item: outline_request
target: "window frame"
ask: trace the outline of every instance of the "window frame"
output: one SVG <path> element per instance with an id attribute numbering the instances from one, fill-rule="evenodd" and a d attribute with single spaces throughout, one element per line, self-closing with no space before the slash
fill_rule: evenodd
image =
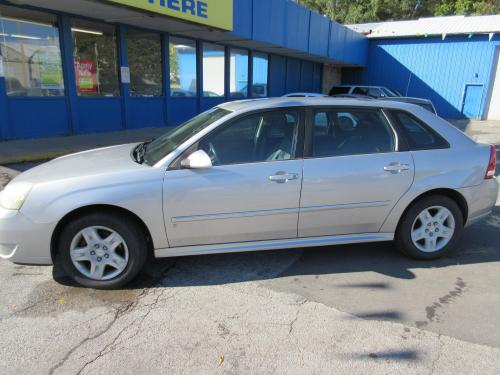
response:
<path id="1" fill-rule="evenodd" d="M 304 158 L 304 145 L 307 111 L 308 107 L 299 106 L 295 107 L 286 107 L 263 109 L 248 111 L 232 118 L 221 124 L 198 140 L 189 145 L 184 152 L 183 152 L 171 163 L 167 169 L 167 171 L 184 169 L 181 166 L 181 162 L 194 152 L 200 150 L 200 144 L 208 138 L 216 133 L 224 130 L 224 129 L 245 118 L 259 114 L 275 112 L 281 112 L 294 111 L 298 112 L 299 118 L 298 130 L 296 146 L 294 154 L 289 160 L 281 160 L 282 161 L 300 160 Z M 264 163 L 271 163 L 280 162 L 280 160 L 273 160 L 275 161 L 259 161 L 239 163 L 223 164 L 212 167 L 214 168 L 241 165 Z"/>
<path id="2" fill-rule="evenodd" d="M 352 157 L 357 156 L 396 153 L 408 151 L 406 141 L 403 141 L 399 130 L 394 124 L 381 107 L 357 106 L 336 106 L 327 105 L 323 106 L 317 106 L 311 107 L 307 110 L 305 126 L 304 153 L 304 159 L 319 159 L 345 157 Z M 381 153 L 366 153 L 342 155 L 322 156 L 314 156 L 313 152 L 314 142 L 314 117 L 316 113 L 323 111 L 344 111 L 348 112 L 357 110 L 368 111 L 372 111 L 380 113 L 386 122 L 393 135 L 395 144 L 393 151 Z"/>
<path id="3" fill-rule="evenodd" d="M 450 143 L 440 134 L 432 127 L 412 113 L 406 110 L 394 108 L 387 108 L 389 109 L 384 109 L 384 113 L 386 113 L 386 117 L 393 123 L 393 125 L 397 130 L 400 135 L 400 138 L 405 145 L 408 151 L 417 151 L 436 150 L 447 149 L 451 148 Z M 431 134 L 438 140 L 443 143 L 442 145 L 438 145 L 415 148 L 410 146 L 410 142 L 408 140 L 407 132 L 404 127 L 395 116 L 396 112 L 402 113 L 406 115 L 416 122 L 425 130 Z"/>

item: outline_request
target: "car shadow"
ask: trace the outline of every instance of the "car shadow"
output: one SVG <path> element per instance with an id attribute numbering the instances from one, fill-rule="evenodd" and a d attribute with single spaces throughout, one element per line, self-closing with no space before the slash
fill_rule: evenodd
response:
<path id="1" fill-rule="evenodd" d="M 500 207 L 496 206 L 492 215 L 466 229 L 459 247 L 456 252 L 444 258 L 432 261 L 417 261 L 404 256 L 396 250 L 393 243 L 375 243 L 283 250 L 184 257 L 150 260 L 141 275 L 124 289 L 138 289 L 156 287 L 166 287 L 170 288 L 232 284 L 273 279 L 285 277 L 298 277 L 306 275 L 326 275 L 359 272 L 375 272 L 393 278 L 411 280 L 416 278 L 415 269 L 433 268 L 437 269 L 459 264 L 474 264 L 496 262 L 500 261 Z M 64 273 L 59 265 L 55 265 L 53 273 L 54 279 L 60 284 L 77 287 Z M 388 288 L 386 283 L 378 283 L 374 285 L 346 285 L 345 288 Z"/>

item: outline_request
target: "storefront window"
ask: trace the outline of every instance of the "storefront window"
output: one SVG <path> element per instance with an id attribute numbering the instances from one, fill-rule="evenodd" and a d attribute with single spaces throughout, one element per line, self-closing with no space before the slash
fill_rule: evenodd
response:
<path id="1" fill-rule="evenodd" d="M 203 43 L 203 95 L 206 97 L 220 97 L 224 96 L 225 90 L 225 51 L 223 46 L 207 43 Z"/>
<path id="2" fill-rule="evenodd" d="M 72 20 L 72 30 L 74 50 L 74 59 L 75 75 L 78 94 L 81 96 L 119 96 L 119 87 L 117 63 L 117 53 L 115 29 L 113 26 L 94 22 L 79 20 Z"/>
<path id="3" fill-rule="evenodd" d="M 171 97 L 193 97 L 197 96 L 197 61 L 196 42 L 186 39 L 172 37 L 170 40 L 169 49 L 170 81 Z"/>
<path id="4" fill-rule="evenodd" d="M 268 55 L 260 53 L 253 53 L 253 78 L 252 93 L 252 97 L 268 97 Z"/>
<path id="5" fill-rule="evenodd" d="M 248 71 L 249 63 L 248 52 L 242 50 L 232 49 L 230 59 L 230 93 L 231 97 L 236 98 L 243 98 L 247 97 L 248 93 Z"/>
<path id="6" fill-rule="evenodd" d="M 138 30 L 127 30 L 127 37 L 128 59 L 131 78 L 130 88 L 131 96 L 153 97 L 163 95 L 162 53 L 161 42 L 161 38 L 159 34 L 145 32 Z"/>
<path id="7" fill-rule="evenodd" d="M 0 47 L 3 60 L 5 83 L 8 96 L 64 96 L 64 84 L 57 21 L 55 16 L 8 6 L 0 6 Z"/>

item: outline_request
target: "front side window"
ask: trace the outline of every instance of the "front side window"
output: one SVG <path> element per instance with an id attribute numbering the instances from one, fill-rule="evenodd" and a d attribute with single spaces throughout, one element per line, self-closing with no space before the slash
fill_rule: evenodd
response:
<path id="1" fill-rule="evenodd" d="M 4 73 L 7 96 L 30 96 L 34 97 L 55 96 L 64 96 L 64 83 L 57 20 L 55 16 L 37 12 L 6 6 L 0 6 L 0 46 L 4 64 Z"/>
<path id="2" fill-rule="evenodd" d="M 172 37 L 169 44 L 170 85 L 171 90 L 170 93 L 171 97 L 197 97 L 197 61 L 196 42 L 187 39 Z"/>
<path id="3" fill-rule="evenodd" d="M 350 93 L 351 87 L 343 86 L 335 86 L 333 87 L 332 87 L 329 93 L 330 96 L 339 95 L 345 95 Z"/>
<path id="4" fill-rule="evenodd" d="M 254 53 L 252 59 L 253 69 L 253 73 L 252 77 L 253 81 L 251 93 L 252 97 L 259 98 L 268 96 L 268 74 L 269 66 L 268 55 L 261 53 Z"/>
<path id="5" fill-rule="evenodd" d="M 413 116 L 406 112 L 398 111 L 388 111 L 396 122 L 403 133 L 405 138 L 411 151 L 418 150 L 434 149 L 449 148 L 449 143 L 438 134 L 426 125 Z"/>
<path id="6" fill-rule="evenodd" d="M 75 76 L 78 95 L 83 96 L 119 96 L 119 85 L 117 63 L 117 53 L 115 29 L 113 26 L 104 24 L 81 20 L 72 20 L 73 52 L 74 60 Z"/>
<path id="7" fill-rule="evenodd" d="M 215 107 L 203 113 L 202 113 L 162 136 L 147 145 L 144 157 L 144 162 L 148 165 L 152 166 L 176 149 L 185 142 L 215 122 L 228 115 L 230 112 L 221 108 Z"/>
<path id="8" fill-rule="evenodd" d="M 230 96 L 233 98 L 246 98 L 248 89 L 248 73 L 249 61 L 248 52 L 244 50 L 232 49 L 230 56 Z"/>
<path id="9" fill-rule="evenodd" d="M 211 158 L 214 166 L 222 165 L 290 160 L 294 158 L 297 145 L 297 137 L 300 120 L 299 111 L 274 111 L 251 115 L 235 121 L 200 142 L 200 149 L 204 150 Z"/>
<path id="10" fill-rule="evenodd" d="M 203 43 L 203 96 L 208 97 L 223 97 L 225 93 L 225 50 L 223 46 L 221 46 L 209 43 Z"/>
<path id="11" fill-rule="evenodd" d="M 314 132 L 313 153 L 313 157 L 324 157 L 393 152 L 396 148 L 396 142 L 394 133 L 380 111 L 376 110 L 368 110 L 358 109 L 348 110 L 344 109 L 340 110 L 333 109 L 331 110 L 321 110 L 316 112 L 313 121 Z"/>
<path id="12" fill-rule="evenodd" d="M 162 54 L 161 37 L 157 34 L 131 29 L 127 31 L 127 39 L 128 59 L 130 71 L 130 90 L 131 96 L 148 97 L 163 96 Z"/>

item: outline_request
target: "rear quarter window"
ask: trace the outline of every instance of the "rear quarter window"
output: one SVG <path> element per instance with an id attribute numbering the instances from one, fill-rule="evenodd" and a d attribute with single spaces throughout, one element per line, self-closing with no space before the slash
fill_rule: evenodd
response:
<path id="1" fill-rule="evenodd" d="M 392 119 L 397 125 L 404 137 L 411 151 L 435 149 L 444 149 L 450 147 L 449 143 L 440 135 L 428 125 L 423 122 L 413 115 L 407 112 L 391 110 L 390 113 Z"/>

